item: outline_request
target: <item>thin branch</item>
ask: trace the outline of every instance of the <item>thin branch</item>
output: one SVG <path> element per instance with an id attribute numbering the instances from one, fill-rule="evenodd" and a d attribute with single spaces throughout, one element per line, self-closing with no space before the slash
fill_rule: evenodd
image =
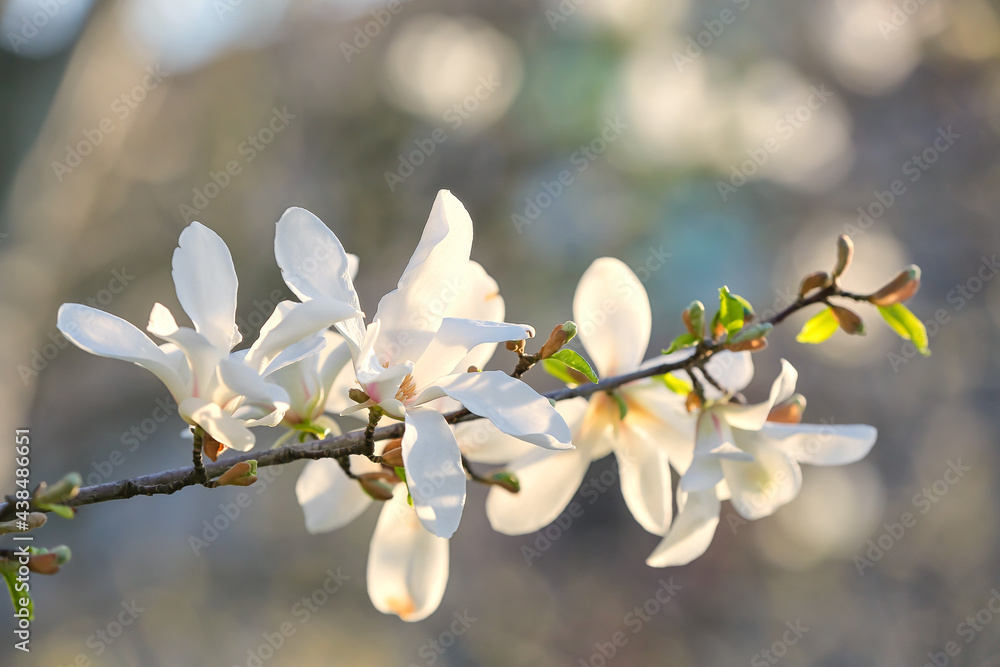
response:
<path id="1" fill-rule="evenodd" d="M 129 479 L 99 484 L 82 488 L 75 498 L 66 503 L 73 507 L 129 498 L 140 495 L 167 495 L 189 486 L 202 484 L 203 480 L 217 477 L 239 462 L 256 459 L 258 467 L 281 465 L 304 459 L 309 460 L 328 458 L 343 459 L 351 455 L 368 455 L 375 441 L 402 438 L 404 423 L 397 424 L 376 428 L 371 423 L 368 428 L 316 441 L 291 444 L 264 451 L 241 453 L 199 468 L 191 467 L 173 469 Z M 592 383 L 561 389 L 543 395 L 555 402 L 577 397 L 588 397 L 598 392 L 609 391 L 626 384 L 649 377 L 676 371 L 688 371 L 701 366 L 716 353 L 724 349 L 723 344 L 707 341 L 697 346 L 693 355 L 680 361 L 665 363 Z M 864 296 L 844 292 L 835 284 L 817 291 L 807 298 L 801 297 L 765 322 L 777 325 L 797 311 L 814 304 L 825 303 L 832 297 L 841 297 L 861 301 L 866 300 Z M 452 424 L 481 418 L 464 408 L 444 415 L 446 421 Z M 0 517 L 8 508 L 9 502 L 0 504 Z"/>

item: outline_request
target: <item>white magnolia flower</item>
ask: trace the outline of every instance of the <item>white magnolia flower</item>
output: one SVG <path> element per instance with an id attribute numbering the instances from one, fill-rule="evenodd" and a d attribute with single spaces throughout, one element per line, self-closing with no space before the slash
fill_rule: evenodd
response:
<path id="1" fill-rule="evenodd" d="M 368 588 L 373 604 L 384 613 L 394 613 L 408 621 L 422 620 L 436 609 L 444 593 L 448 577 L 448 541 L 427 531 L 420 522 L 414 509 L 406 503 L 407 490 L 405 484 L 397 484 L 393 499 L 384 503 L 371 543 L 368 570 Z M 338 462 L 329 458 L 307 462 L 296 484 L 296 496 L 303 509 L 307 530 L 311 533 L 331 531 L 346 525 L 359 516 L 375 501 L 363 491 L 360 485 L 346 475 Z M 461 452 L 473 461 L 491 464 L 507 462 L 534 446 L 509 436 L 503 441 L 494 436 L 498 429 L 486 419 L 456 424 L 454 428 Z M 447 315 L 494 321 L 502 320 L 505 314 L 504 302 L 496 284 L 476 262 L 470 262 L 465 286 L 447 308 Z M 485 344 L 473 349 L 456 367 L 484 366 L 493 354 L 495 345 Z M 377 473 L 385 469 L 363 456 L 351 456 L 350 463 L 352 474 Z M 347 406 L 346 385 L 339 379 L 331 388 L 327 406 Z M 386 443 L 378 442 L 376 451 L 381 454 Z M 292 393 L 292 411 L 296 409 L 297 397 Z M 352 368 L 349 383 L 356 386 Z M 294 365 L 309 364 L 311 357 Z M 319 362 L 320 368 L 329 368 L 328 363 Z M 314 411 L 316 402 L 306 402 Z"/>
<path id="2" fill-rule="evenodd" d="M 683 472 L 692 458 L 690 442 L 694 434 L 694 421 L 685 409 L 683 399 L 667 390 L 660 380 L 649 378 L 624 385 L 615 392 L 627 410 L 623 419 L 619 403 L 605 392 L 596 393 L 587 401 L 580 399 L 559 402 L 557 408 L 570 425 L 576 449 L 568 452 L 532 451 L 507 467 L 520 479 L 521 491 L 513 495 L 499 488 L 491 489 L 487 502 L 487 514 L 494 529 L 505 534 L 521 534 L 536 531 L 556 519 L 576 493 L 591 462 L 614 451 L 619 467 L 622 493 L 633 516 L 648 532 L 664 535 L 670 526 L 673 509 L 670 464 Z M 651 314 L 648 296 L 637 276 L 620 260 L 600 257 L 582 276 L 574 296 L 573 313 L 581 341 L 601 378 L 626 374 L 647 365 L 657 365 L 683 356 L 659 357 L 642 364 L 651 333 Z M 729 384 L 746 384 L 753 372 L 748 353 L 722 353 L 710 362 L 709 368 L 717 378 Z"/>
<path id="3" fill-rule="evenodd" d="M 289 397 L 283 389 L 265 382 L 261 377 L 316 351 L 323 340 L 310 340 L 318 330 L 361 312 L 343 301 L 324 299 L 308 304 L 282 302 L 262 329 L 259 339 L 247 350 L 232 356 L 229 351 L 243 339 L 235 323 L 237 277 L 229 250 L 218 235 L 196 221 L 183 231 L 173 257 L 173 277 L 179 302 L 194 324 L 194 329 L 178 326 L 169 310 L 161 304 L 154 304 L 146 330 L 166 342 L 158 346 L 138 328 L 116 316 L 79 304 L 62 304 L 58 314 L 58 329 L 77 346 L 95 355 L 133 362 L 151 371 L 165 384 L 177 403 L 180 416 L 189 424 L 200 427 L 222 446 L 246 451 L 254 445 L 254 435 L 247 427 L 278 424 L 288 406 Z"/>
<path id="4" fill-rule="evenodd" d="M 776 380 L 766 401 L 755 405 L 721 404 L 709 405 L 699 414 L 694 459 L 681 479 L 678 495 L 679 513 L 670 531 L 648 559 L 647 565 L 660 567 L 686 564 L 704 553 L 712 540 L 719 521 L 721 501 L 729 498 L 738 513 L 749 520 L 766 517 L 796 497 L 801 487 L 801 463 L 817 465 L 845 465 L 864 458 L 875 442 L 877 430 L 867 425 L 796 424 L 805 400 L 794 393 L 798 372 L 786 361 L 782 359 L 782 372 Z"/>
<path id="5" fill-rule="evenodd" d="M 465 208 L 449 191 L 439 192 L 418 245 L 400 279 L 397 288 L 383 297 L 373 320 L 366 328 L 360 316 L 337 324 L 353 352 L 355 377 L 370 400 L 355 407 L 361 409 L 377 405 L 392 417 L 406 421 L 402 453 L 414 506 L 421 521 L 436 536 L 451 537 L 459 523 L 465 500 L 466 477 L 456 437 L 440 411 L 427 403 L 450 396 L 475 414 L 488 418 L 506 433 L 548 449 L 571 448 L 569 428 L 547 400 L 525 384 L 500 371 L 467 373 L 461 364 L 476 346 L 531 337 L 534 330 L 524 325 L 447 317 L 447 305 L 457 299 L 469 272 L 473 225 Z M 287 285 L 305 302 L 320 298 L 344 300 L 360 310 L 359 301 L 350 276 L 346 253 L 336 236 L 315 216 L 302 208 L 291 208 L 279 220 L 274 250 Z"/>

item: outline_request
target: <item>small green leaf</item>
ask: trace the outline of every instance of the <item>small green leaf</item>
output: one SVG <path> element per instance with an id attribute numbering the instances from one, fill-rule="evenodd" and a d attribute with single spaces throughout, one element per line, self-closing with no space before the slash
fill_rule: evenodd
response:
<path id="1" fill-rule="evenodd" d="M 609 391 L 608 393 L 611 398 L 614 399 L 618 406 L 619 410 L 619 417 L 623 420 L 626 416 L 628 412 L 628 407 L 624 399 L 618 392 L 614 391 Z"/>
<path id="2" fill-rule="evenodd" d="M 889 306 L 879 306 L 878 310 L 887 323 L 905 340 L 911 340 L 918 351 L 924 356 L 930 356 L 929 342 L 926 330 L 922 322 L 902 303 L 897 303 Z"/>
<path id="3" fill-rule="evenodd" d="M 37 508 L 44 511 L 50 511 L 65 519 L 73 519 L 75 515 L 72 509 L 68 506 L 60 504 L 46 504 L 36 503 Z"/>
<path id="4" fill-rule="evenodd" d="M 398 478 L 405 483 L 407 482 L 405 468 L 400 466 L 394 468 L 395 473 Z"/>
<path id="5" fill-rule="evenodd" d="M 26 618 L 29 620 L 34 620 L 33 602 L 29 591 L 25 586 L 25 590 L 21 591 L 16 591 L 17 581 L 17 568 L 13 561 L 9 561 L 4 567 L 0 567 L 0 572 L 7 585 L 11 598 L 15 613 L 18 618 Z M 21 599 L 28 601 L 25 605 L 20 604 Z"/>
<path id="6" fill-rule="evenodd" d="M 833 335 L 839 326 L 839 322 L 832 309 L 827 307 L 819 313 L 806 322 L 796 338 L 797 342 L 804 343 L 817 344 L 823 342 Z"/>
<path id="7" fill-rule="evenodd" d="M 731 294 L 728 287 L 724 286 L 719 291 L 720 299 L 719 321 L 730 335 L 738 331 L 743 328 L 745 316 L 744 306 L 740 299 Z"/>
<path id="8" fill-rule="evenodd" d="M 667 373 L 656 377 L 662 381 L 668 389 L 677 394 L 686 395 L 693 390 L 693 386 L 688 382 L 670 373 Z"/>
<path id="9" fill-rule="evenodd" d="M 549 357 L 546 361 L 555 360 L 584 375 L 587 379 L 596 384 L 600 380 L 588 362 L 578 353 L 570 349 L 562 349 Z M 579 384 L 578 380 L 573 383 Z"/>
<path id="10" fill-rule="evenodd" d="M 699 341 L 699 339 L 689 333 L 685 333 L 680 335 L 672 341 L 670 345 L 666 350 L 662 350 L 663 355 L 670 354 L 678 350 L 696 345 Z"/>

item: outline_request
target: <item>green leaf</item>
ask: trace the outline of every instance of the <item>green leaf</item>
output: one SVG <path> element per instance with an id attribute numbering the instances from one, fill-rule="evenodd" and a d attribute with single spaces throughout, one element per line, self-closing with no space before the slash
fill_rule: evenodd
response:
<path id="1" fill-rule="evenodd" d="M 0 568 L 0 575 L 2 575 L 7 585 L 15 612 L 18 617 L 34 621 L 33 601 L 29 591 L 26 587 L 24 591 L 16 591 L 17 581 L 16 565 L 14 565 L 13 561 L 9 561 L 7 565 Z M 19 604 L 22 599 L 27 601 L 26 605 Z M 25 608 L 27 616 L 22 615 Z"/>
<path id="2" fill-rule="evenodd" d="M 611 398 L 614 399 L 618 406 L 619 410 L 619 417 L 623 420 L 626 416 L 628 412 L 628 407 L 625 401 L 622 396 L 618 393 L 614 391 L 607 392 Z"/>
<path id="3" fill-rule="evenodd" d="M 729 291 L 728 287 L 724 286 L 719 289 L 720 299 L 719 321 L 730 335 L 742 329 L 744 325 L 745 313 L 743 303 Z"/>
<path id="4" fill-rule="evenodd" d="M 50 511 L 65 519 L 73 519 L 75 515 L 72 509 L 68 506 L 60 504 L 46 504 L 36 503 L 37 508 L 44 511 Z"/>
<path id="5" fill-rule="evenodd" d="M 578 353 L 570 349 L 562 349 L 549 357 L 546 361 L 554 360 L 584 375 L 587 379 L 596 384 L 599 380 L 597 375 L 587 361 Z M 574 380 L 573 384 L 579 384 L 579 380 Z"/>
<path id="6" fill-rule="evenodd" d="M 693 386 L 688 382 L 670 373 L 667 373 L 656 377 L 662 381 L 668 389 L 677 394 L 686 395 L 693 390 Z"/>
<path id="7" fill-rule="evenodd" d="M 407 482 L 405 468 L 401 466 L 394 468 L 394 472 L 399 479 L 405 483 Z"/>
<path id="8" fill-rule="evenodd" d="M 905 340 L 911 340 L 918 351 L 924 356 L 930 356 L 929 342 L 926 330 L 922 322 L 902 303 L 897 303 L 889 306 L 878 306 L 878 310 L 886 322 Z"/>
<path id="9" fill-rule="evenodd" d="M 666 350 L 662 350 L 663 355 L 670 354 L 678 350 L 696 345 L 699 341 L 699 339 L 689 333 L 685 333 L 680 335 L 672 341 L 670 345 Z"/>
<path id="10" fill-rule="evenodd" d="M 839 322 L 831 308 L 827 307 L 819 313 L 806 322 L 796 338 L 797 342 L 804 343 L 817 344 L 823 342 L 833 335 L 839 326 Z"/>

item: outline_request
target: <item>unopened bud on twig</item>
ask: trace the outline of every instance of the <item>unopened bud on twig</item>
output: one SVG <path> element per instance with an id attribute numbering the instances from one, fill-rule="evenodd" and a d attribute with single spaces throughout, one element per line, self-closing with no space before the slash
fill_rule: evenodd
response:
<path id="1" fill-rule="evenodd" d="M 918 266 L 912 265 L 905 269 L 891 281 L 879 290 L 868 297 L 868 301 L 877 306 L 888 306 L 903 302 L 915 295 L 920 287 L 921 272 Z"/>
<path id="2" fill-rule="evenodd" d="M 373 472 L 356 476 L 363 490 L 371 497 L 376 500 L 385 501 L 390 500 L 393 496 L 393 486 L 396 478 L 388 473 L 378 472 Z"/>
<path id="3" fill-rule="evenodd" d="M 368 402 L 371 398 L 364 391 L 359 388 L 355 387 L 349 390 L 348 394 L 350 399 L 354 401 L 359 404 Z"/>
<path id="4" fill-rule="evenodd" d="M 865 335 L 866 333 L 864 322 L 858 314 L 847 308 L 835 305 L 831 305 L 830 307 L 839 323 L 841 329 L 849 334 L 856 335 Z"/>
<path id="5" fill-rule="evenodd" d="M 393 467 L 400 467 L 404 466 L 401 447 L 401 439 L 396 439 L 389 442 L 381 456 L 381 462 L 385 465 Z"/>
<path id="6" fill-rule="evenodd" d="M 216 486 L 247 486 L 251 485 L 257 481 L 257 460 L 249 460 L 237 463 L 219 477 L 216 481 Z"/>
<path id="7" fill-rule="evenodd" d="M 40 574 L 50 575 L 55 574 L 59 571 L 60 567 L 70 560 L 71 556 L 71 551 L 67 546 L 61 545 L 50 551 L 35 554 L 29 557 L 28 569 L 33 572 Z"/>
<path id="8" fill-rule="evenodd" d="M 703 303 L 696 300 L 691 303 L 688 308 L 683 311 L 682 318 L 689 334 L 701 341 L 705 335 L 705 308 Z"/>
<path id="9" fill-rule="evenodd" d="M 73 472 L 66 475 L 59 481 L 49 487 L 43 482 L 37 491 L 34 499 L 37 503 L 46 504 L 59 504 L 76 496 L 82 483 L 82 477 L 77 473 Z"/>
<path id="10" fill-rule="evenodd" d="M 512 473 L 508 471 L 503 471 L 492 474 L 487 478 L 492 485 L 501 487 L 511 493 L 518 493 L 520 490 L 520 484 L 518 478 Z"/>
<path id="11" fill-rule="evenodd" d="M 577 327 L 575 323 L 570 320 L 561 325 L 557 325 L 552 331 L 539 353 L 539 359 L 547 359 L 557 352 L 577 334 Z"/>
<path id="12" fill-rule="evenodd" d="M 837 261 L 833 273 L 833 278 L 838 278 L 844 273 L 851 263 L 854 248 L 852 240 L 846 235 L 840 235 L 837 241 Z"/>
<path id="13" fill-rule="evenodd" d="M 687 396 L 685 403 L 686 410 L 690 413 L 702 407 L 702 400 L 695 391 L 690 391 Z"/>
<path id="14" fill-rule="evenodd" d="M 799 293 L 800 297 L 805 297 L 810 292 L 815 289 L 820 289 L 829 285 L 831 280 L 830 275 L 824 271 L 817 271 L 806 276 L 800 284 Z"/>
<path id="15" fill-rule="evenodd" d="M 18 519 L 0 523 L 0 535 L 15 532 L 26 532 L 39 527 L 45 524 L 47 520 L 46 514 L 39 512 L 30 512 L 25 520 Z"/>
<path id="16" fill-rule="evenodd" d="M 525 340 L 520 340 L 518 341 L 506 341 L 506 349 L 519 354 L 523 354 L 525 347 Z"/>
<path id="17" fill-rule="evenodd" d="M 771 410 L 767 418 L 768 422 L 789 423 L 800 423 L 806 406 L 806 398 L 801 394 L 796 393 L 784 401 L 774 406 Z"/>

